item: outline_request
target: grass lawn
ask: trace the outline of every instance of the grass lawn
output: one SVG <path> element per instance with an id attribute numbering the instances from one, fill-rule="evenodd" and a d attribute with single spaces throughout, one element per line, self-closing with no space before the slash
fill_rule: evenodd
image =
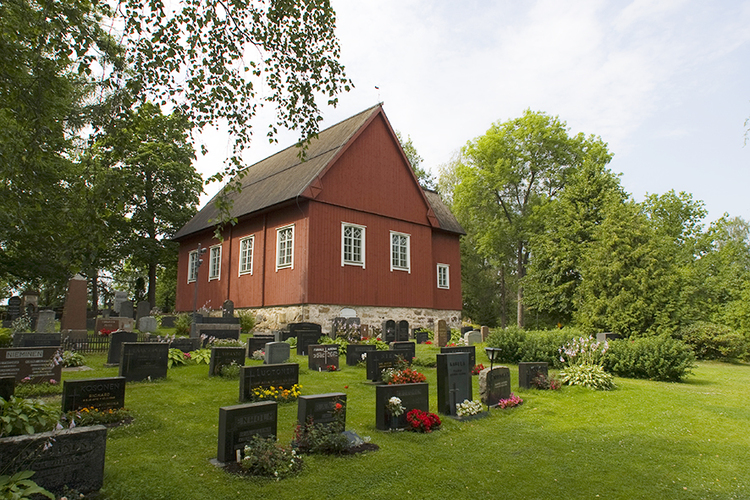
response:
<path id="1" fill-rule="evenodd" d="M 167 380 L 127 384 L 126 405 L 136 418 L 131 425 L 109 430 L 102 498 L 127 500 L 252 498 L 257 499 L 385 499 L 405 497 L 416 499 L 503 498 L 536 499 L 750 499 L 750 366 L 701 362 L 686 383 L 665 383 L 617 378 L 617 390 L 602 393 L 570 386 L 558 391 L 517 390 L 517 366 L 511 366 L 512 387 L 525 401 L 520 408 L 492 411 L 491 417 L 462 423 L 444 417 L 442 430 L 429 434 L 375 430 L 375 387 L 366 383 L 365 368 L 343 366 L 341 371 L 329 373 L 308 372 L 306 358 L 292 356 L 299 363 L 302 394 L 345 392 L 348 399 L 347 428 L 381 446 L 379 451 L 351 457 L 307 456 L 301 475 L 280 481 L 234 477 L 208 463 L 217 453 L 218 407 L 238 404 L 239 381 L 208 377 L 207 365 L 170 368 Z M 105 355 L 86 357 L 92 371 L 64 372 L 63 380 L 117 375 L 117 368 L 104 368 Z M 290 443 L 296 421 L 297 403 L 279 405 L 279 442 Z M 424 368 L 430 387 L 431 411 L 436 412 L 436 369 Z M 416 354 L 423 359 L 439 351 L 434 346 L 419 345 Z M 477 362 L 490 366 L 482 349 L 477 347 Z M 474 376 L 474 395 L 478 400 L 478 382 Z"/>

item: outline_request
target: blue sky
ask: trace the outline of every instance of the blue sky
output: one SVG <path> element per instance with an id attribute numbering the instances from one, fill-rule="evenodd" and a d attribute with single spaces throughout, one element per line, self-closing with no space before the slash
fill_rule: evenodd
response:
<path id="1" fill-rule="evenodd" d="M 423 1 L 391 0 L 367 1 L 333 0 L 344 66 L 356 89 L 340 96 L 339 107 L 324 109 L 324 128 L 381 101 L 393 127 L 411 138 L 424 161 L 423 166 L 435 171 L 468 141 L 484 133 L 493 122 L 517 118 L 527 108 L 561 117 L 573 133 L 599 134 L 615 155 L 609 167 L 620 174 L 624 188 L 640 201 L 647 192 L 686 191 L 705 203 L 711 221 L 726 212 L 750 220 L 750 206 L 746 192 L 750 187 L 750 145 L 745 146 L 745 122 L 750 113 L 750 1 L 701 2 L 692 0 L 618 1 L 575 0 L 505 1 Z M 198 162 L 198 169 L 206 176 L 218 171 L 229 145 L 221 133 L 207 132 L 202 139 L 212 153 Z M 259 139 L 247 158 L 255 162 L 294 142 L 295 133 L 282 133 L 276 146 Z M 261 113 L 254 125 L 260 138 L 269 116 Z"/>

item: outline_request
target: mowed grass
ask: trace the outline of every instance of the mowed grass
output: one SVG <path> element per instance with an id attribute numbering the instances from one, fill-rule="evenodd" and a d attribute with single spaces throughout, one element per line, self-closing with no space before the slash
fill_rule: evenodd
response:
<path id="1" fill-rule="evenodd" d="M 666 383 L 618 378 L 616 391 L 600 392 L 570 386 L 558 391 L 517 390 L 517 367 L 511 365 L 512 389 L 524 399 L 524 405 L 511 410 L 491 410 L 491 417 L 462 423 L 444 417 L 442 430 L 427 434 L 375 430 L 375 387 L 367 382 L 364 368 L 342 366 L 342 371 L 329 373 L 309 372 L 305 358 L 293 356 L 292 362 L 298 362 L 303 395 L 342 391 L 348 395 L 347 428 L 381 446 L 379 451 L 348 457 L 306 456 L 302 474 L 280 481 L 234 477 L 208 463 L 216 456 L 219 407 L 238 404 L 239 381 L 208 377 L 207 365 L 170 368 L 167 380 L 127 384 L 126 405 L 136 418 L 131 425 L 109 430 L 102 498 L 127 500 L 252 498 L 257 499 L 378 499 L 405 498 L 424 499 L 493 498 L 546 499 L 750 499 L 750 366 L 702 362 L 685 383 Z M 297 408 L 296 403 L 279 405 L 279 441 L 287 445 L 293 437 Z M 116 376 L 117 368 L 103 368 L 105 356 L 89 356 L 87 363 L 94 371 L 64 373 L 63 379 Z M 436 369 L 422 368 L 429 381 L 432 411 L 436 411 Z M 434 356 L 438 348 L 419 345 L 417 356 Z M 490 366 L 482 349 L 477 348 L 477 361 Z M 478 381 L 474 376 L 474 398 L 478 399 Z"/>

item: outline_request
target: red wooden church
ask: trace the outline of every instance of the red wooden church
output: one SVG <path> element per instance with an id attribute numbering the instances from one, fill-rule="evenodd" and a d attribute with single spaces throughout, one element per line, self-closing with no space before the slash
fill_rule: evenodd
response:
<path id="1" fill-rule="evenodd" d="M 196 284 L 198 288 L 198 307 L 219 310 L 226 299 L 232 299 L 236 308 L 253 308 L 260 328 L 275 329 L 288 322 L 309 321 L 327 325 L 346 308 L 361 318 L 362 324 L 379 325 L 386 319 L 409 321 L 412 326 L 431 326 L 440 319 L 459 325 L 462 305 L 459 238 L 465 232 L 437 194 L 421 188 L 380 104 L 320 132 L 307 149 L 305 161 L 299 160 L 299 148 L 292 146 L 248 168 L 240 194 L 234 194 L 233 214 L 239 222 L 225 230 L 223 242 L 215 239 L 213 221 L 219 214 L 211 201 L 173 238 L 180 243 L 177 294 L 177 311 L 192 311 Z M 208 249 L 198 267 L 197 244 Z"/>

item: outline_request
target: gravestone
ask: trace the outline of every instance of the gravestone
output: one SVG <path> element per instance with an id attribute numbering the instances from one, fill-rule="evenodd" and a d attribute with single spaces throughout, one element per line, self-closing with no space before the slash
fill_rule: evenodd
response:
<path id="1" fill-rule="evenodd" d="M 135 332 L 131 332 L 118 330 L 119 331 L 112 332 L 109 337 L 109 347 L 107 361 L 107 365 L 117 365 L 120 361 L 122 349 L 122 344 L 126 342 L 137 342 L 137 335 Z"/>
<path id="2" fill-rule="evenodd" d="M 78 273 L 69 281 L 61 323 L 61 330 L 86 330 L 87 298 L 87 280 Z"/>
<path id="3" fill-rule="evenodd" d="M 247 357 L 253 358 L 253 353 L 259 350 L 265 352 L 265 347 L 267 343 L 274 342 L 275 338 L 273 336 L 264 334 L 255 334 L 251 337 L 247 338 Z"/>
<path id="4" fill-rule="evenodd" d="M 422 344 L 426 343 L 429 339 L 429 332 L 425 330 L 420 329 L 416 329 L 413 334 L 415 340 L 417 344 Z"/>
<path id="5" fill-rule="evenodd" d="M 38 314 L 36 329 L 36 333 L 54 333 L 56 329 L 55 328 L 55 312 L 52 310 L 41 310 Z"/>
<path id="6" fill-rule="evenodd" d="M 161 327 L 164 328 L 175 328 L 176 316 L 168 315 L 170 316 L 162 316 L 161 321 Z"/>
<path id="7" fill-rule="evenodd" d="M 376 428 L 381 430 L 394 429 L 399 429 L 407 427 L 406 414 L 413 409 L 418 409 L 424 411 L 429 411 L 429 392 L 427 383 L 410 383 L 408 384 L 380 385 L 376 386 Z M 403 414 L 399 416 L 394 416 L 387 410 L 387 403 L 391 397 L 398 397 L 401 401 L 401 405 L 405 408 Z"/>
<path id="8" fill-rule="evenodd" d="M 346 403 L 347 395 L 343 393 L 327 393 L 305 396 L 299 396 L 298 401 L 298 412 L 297 421 L 298 425 L 304 425 L 311 422 L 315 424 L 320 424 L 327 426 L 342 424 L 341 432 L 345 431 L 346 413 Z M 342 405 L 337 410 L 337 404 Z"/>
<path id="9" fill-rule="evenodd" d="M 48 490 L 59 493 L 66 487 L 82 494 L 87 494 L 101 489 L 103 482 L 106 448 L 107 428 L 101 425 L 95 425 L 55 431 L 3 438 L 0 447 L 0 462 L 3 468 L 3 474 L 12 475 L 23 470 L 34 470 L 33 481 L 40 486 Z"/>
<path id="10" fill-rule="evenodd" d="M 366 355 L 364 360 L 362 356 L 365 353 L 371 352 L 376 350 L 376 346 L 367 344 L 350 344 L 347 346 L 346 361 L 347 366 L 355 366 L 366 359 Z"/>
<path id="11" fill-rule="evenodd" d="M 112 316 L 113 316 L 113 310 L 109 308 L 106 308 L 101 310 L 101 314 L 103 318 L 108 318 Z"/>
<path id="12" fill-rule="evenodd" d="M 213 321 L 207 321 L 209 318 L 203 318 L 200 323 L 194 323 L 191 327 L 191 338 L 201 338 L 201 336 L 212 337 L 219 339 L 230 339 L 239 340 L 241 329 L 239 322 L 229 322 L 233 319 L 239 320 L 239 318 L 210 318 L 212 320 L 226 320 L 225 324 Z"/>
<path id="13" fill-rule="evenodd" d="M 7 312 L 7 316 L 10 321 L 12 321 L 16 319 L 22 315 L 21 310 L 22 303 L 22 299 L 18 296 L 12 296 L 8 301 Z"/>
<path id="14" fill-rule="evenodd" d="M 409 340 L 409 324 L 407 320 L 402 320 L 397 324 L 396 331 L 396 342 L 407 341 Z"/>
<path id="15" fill-rule="evenodd" d="M 144 317 L 149 316 L 151 308 L 149 301 L 139 301 L 137 305 L 136 316 L 136 324 L 139 324 L 140 319 Z"/>
<path id="16" fill-rule="evenodd" d="M 62 367 L 61 363 L 55 364 L 53 360 L 58 350 L 58 347 L 40 347 L 36 348 L 10 348 L 0 349 L 0 378 L 13 377 L 16 383 L 24 382 L 35 383 L 48 382 L 52 379 L 58 382 L 61 380 Z"/>
<path id="17" fill-rule="evenodd" d="M 307 355 L 307 345 L 316 344 L 322 335 L 322 329 L 321 325 L 314 323 L 306 323 L 293 323 L 289 324 L 289 330 L 293 336 L 297 337 L 297 355 Z"/>
<path id="18" fill-rule="evenodd" d="M 283 342 L 290 338 L 294 336 L 289 330 L 276 330 L 273 334 L 273 341 L 278 342 Z"/>
<path id="19" fill-rule="evenodd" d="M 183 337 L 179 337 L 173 339 L 170 343 L 170 349 L 180 349 L 183 353 L 195 351 L 201 347 L 200 343 L 200 339 L 196 339 Z"/>
<path id="20" fill-rule="evenodd" d="M 121 302 L 119 317 L 131 319 L 134 319 L 134 309 L 133 302 L 129 300 Z"/>
<path id="21" fill-rule="evenodd" d="M 315 344 L 308 345 L 308 369 L 315 371 L 327 371 L 329 366 L 334 366 L 336 370 L 339 368 L 339 344 L 325 344 L 321 345 Z"/>
<path id="22" fill-rule="evenodd" d="M 17 333 L 13 335 L 13 347 L 25 347 L 29 348 L 40 347 L 61 347 L 61 333 Z"/>
<path id="23" fill-rule="evenodd" d="M 461 331 L 461 335 L 462 337 L 467 333 L 475 329 L 471 326 L 461 326 L 460 331 Z"/>
<path id="24" fill-rule="evenodd" d="M 122 346 L 121 359 L 119 367 L 119 376 L 124 377 L 128 382 L 166 378 L 168 367 L 168 355 L 169 345 L 166 343 L 136 343 L 124 342 Z"/>
<path id="25" fill-rule="evenodd" d="M 278 407 L 276 401 L 266 401 L 262 402 L 249 403 L 219 408 L 219 426 L 217 460 L 221 462 L 227 462 L 236 461 L 237 451 L 243 451 L 245 446 L 257 435 L 263 437 L 275 437 L 277 433 Z"/>
<path id="26" fill-rule="evenodd" d="M 473 346 L 475 344 L 481 343 L 482 341 L 481 333 L 475 329 L 471 331 L 464 334 L 464 339 L 465 343 L 469 346 Z"/>
<path id="27" fill-rule="evenodd" d="M 456 404 L 461 403 L 465 400 L 472 400 L 472 388 L 471 367 L 469 361 L 469 354 L 465 352 L 458 352 L 454 353 L 441 353 L 436 355 L 437 359 L 437 391 L 438 403 L 437 407 L 438 411 L 444 414 L 456 416 Z"/>
<path id="28" fill-rule="evenodd" d="M 62 411 L 65 412 L 78 410 L 84 408 L 95 408 L 100 410 L 119 409 L 124 407 L 126 381 L 124 377 L 102 378 L 64 381 L 62 401 Z"/>
<path id="29" fill-rule="evenodd" d="M 100 332 L 103 330 L 108 331 L 111 333 L 121 329 L 121 323 L 118 318 L 97 318 L 94 329 L 95 332 Z"/>
<path id="30" fill-rule="evenodd" d="M 469 354 L 469 362 L 472 369 L 476 364 L 476 350 L 475 346 L 453 346 L 449 347 L 441 347 L 440 350 L 441 353 L 459 353 L 463 352 Z"/>
<path id="31" fill-rule="evenodd" d="M 479 375 L 479 385 L 481 401 L 486 405 L 491 406 L 496 406 L 501 399 L 506 399 L 510 398 L 511 391 L 510 382 L 510 372 L 509 368 L 502 366 L 498 366 L 491 369 L 487 368 L 481 371 Z"/>
<path id="32" fill-rule="evenodd" d="M 295 363 L 286 363 L 282 364 L 268 365 L 246 366 L 241 367 L 240 378 L 240 401 L 246 401 L 252 399 L 252 390 L 255 388 L 267 388 L 272 386 L 278 388 L 290 389 L 295 385 L 299 384 L 299 365 Z"/>
<path id="33" fill-rule="evenodd" d="M 10 397 L 14 395 L 15 383 L 15 377 L 2 377 L 0 380 L 0 398 L 1 398 L 7 401 Z"/>
<path id="34" fill-rule="evenodd" d="M 264 364 L 278 364 L 285 363 L 290 358 L 291 352 L 291 348 L 289 344 L 285 342 L 270 342 L 265 344 L 265 351 Z"/>
<path id="35" fill-rule="evenodd" d="M 443 347 L 447 344 L 450 339 L 450 331 L 445 320 L 438 320 L 437 336 L 437 340 L 438 346 Z"/>
<path id="36" fill-rule="evenodd" d="M 403 355 L 399 352 L 390 350 L 386 351 L 375 350 L 367 353 L 366 364 L 367 367 L 366 372 L 367 379 L 376 382 L 382 380 L 382 371 L 386 369 L 395 367 L 398 360 Z"/>
<path id="37" fill-rule="evenodd" d="M 220 376 L 222 367 L 234 364 L 241 367 L 245 364 L 245 347 L 211 347 L 211 357 L 209 367 L 209 376 Z"/>
<path id="38" fill-rule="evenodd" d="M 388 343 L 396 341 L 396 322 L 393 320 L 388 320 L 382 323 L 382 333 L 383 337 L 382 340 L 386 343 Z"/>
<path id="39" fill-rule="evenodd" d="M 596 340 L 599 342 L 608 342 L 614 340 L 622 338 L 619 334 L 610 332 L 601 332 L 596 334 Z"/>
<path id="40" fill-rule="evenodd" d="M 482 338 L 482 342 L 486 342 L 489 336 L 490 332 L 489 327 L 487 326 L 482 326 L 480 329 L 481 336 Z"/>
<path id="41" fill-rule="evenodd" d="M 156 318 L 152 316 L 143 316 L 138 321 L 138 330 L 142 332 L 153 333 L 157 331 L 158 327 Z"/>
<path id="42" fill-rule="evenodd" d="M 222 317 L 227 318 L 233 318 L 234 316 L 234 303 L 232 300 L 226 299 L 228 300 L 225 300 L 222 306 Z"/>
<path id="43" fill-rule="evenodd" d="M 402 355 L 404 359 L 410 363 L 416 355 L 415 352 L 416 352 L 415 343 L 410 341 L 398 341 L 390 343 L 390 350 L 397 351 Z"/>
<path id="44" fill-rule="evenodd" d="M 518 383 L 520 388 L 528 389 L 533 387 L 532 381 L 540 374 L 546 378 L 548 375 L 548 362 L 519 362 L 519 379 Z"/>
<path id="45" fill-rule="evenodd" d="M 86 331 L 90 330 L 94 330 L 96 323 L 97 319 L 95 318 L 87 318 L 86 323 Z"/>
<path id="46" fill-rule="evenodd" d="M 114 293 L 113 304 L 113 309 L 115 313 L 122 316 L 121 305 L 128 300 L 128 293 L 125 291 L 117 291 L 117 289 Z"/>

